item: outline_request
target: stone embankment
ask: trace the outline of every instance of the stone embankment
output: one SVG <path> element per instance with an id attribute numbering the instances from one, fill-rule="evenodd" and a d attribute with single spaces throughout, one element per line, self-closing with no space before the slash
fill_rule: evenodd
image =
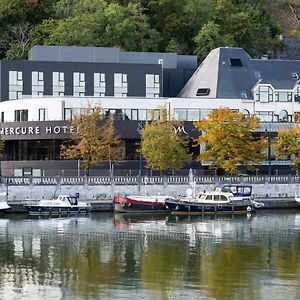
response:
<path id="1" fill-rule="evenodd" d="M 41 178 L 37 181 L 33 180 L 15 179 L 2 183 L 0 192 L 8 194 L 8 202 L 14 204 L 16 208 L 21 208 L 24 203 L 35 201 L 42 199 L 50 199 L 55 198 L 60 194 L 64 194 L 79 195 L 79 200 L 91 202 L 93 210 L 110 210 L 112 206 L 112 199 L 115 194 L 130 194 L 134 195 L 143 194 L 155 195 L 159 194 L 166 195 L 185 195 L 188 188 L 192 188 L 196 194 L 200 192 L 212 190 L 217 184 L 226 183 L 236 183 L 241 181 L 245 184 L 251 184 L 253 188 L 253 195 L 256 200 L 265 204 L 264 208 L 294 208 L 298 207 L 294 199 L 295 193 L 300 192 L 300 178 L 288 176 L 277 178 L 273 177 L 268 180 L 264 177 L 255 176 L 257 177 L 237 178 L 230 178 L 230 182 L 227 177 L 222 178 L 210 177 L 195 177 L 193 181 L 188 177 L 175 177 L 164 179 L 160 177 L 144 177 L 142 181 L 135 178 L 115 178 L 111 182 L 111 178 L 65 178 L 58 180 Z"/>

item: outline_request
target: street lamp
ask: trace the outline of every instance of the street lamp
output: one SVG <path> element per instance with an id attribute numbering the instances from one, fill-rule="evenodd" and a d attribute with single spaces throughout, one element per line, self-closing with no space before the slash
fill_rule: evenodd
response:
<path id="1" fill-rule="evenodd" d="M 140 146 L 139 161 L 139 176 L 143 175 L 142 174 L 142 132 L 143 126 L 141 121 L 140 123 L 138 123 L 137 131 L 140 135 Z"/>
<path id="2" fill-rule="evenodd" d="M 266 129 L 266 131 L 268 135 L 268 175 L 270 181 L 271 179 L 272 171 L 271 167 L 272 169 L 271 162 L 271 130 Z"/>

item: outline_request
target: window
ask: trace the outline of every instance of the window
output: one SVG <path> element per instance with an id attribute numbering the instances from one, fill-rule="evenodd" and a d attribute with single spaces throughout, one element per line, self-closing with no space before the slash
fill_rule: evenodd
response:
<path id="1" fill-rule="evenodd" d="M 230 65 L 234 67 L 241 67 L 242 65 L 241 59 L 237 58 L 231 58 L 230 61 Z"/>
<path id="2" fill-rule="evenodd" d="M 43 72 L 33 71 L 32 74 L 32 96 L 35 97 L 43 96 L 44 92 L 44 76 Z"/>
<path id="3" fill-rule="evenodd" d="M 65 88 L 64 73 L 62 72 L 53 72 L 53 76 L 52 74 L 53 80 L 53 89 L 52 94 L 55 96 L 64 96 Z"/>
<path id="4" fill-rule="evenodd" d="M 20 71 L 9 71 L 9 99 L 20 99 L 22 98 L 23 90 L 23 85 L 22 72 Z"/>
<path id="5" fill-rule="evenodd" d="M 94 73 L 94 96 L 102 97 L 105 96 L 106 89 L 105 74 L 103 73 Z"/>
<path id="6" fill-rule="evenodd" d="M 282 112 L 281 110 L 278 116 L 279 122 L 288 122 L 288 112 L 286 110 L 282 110 Z"/>
<path id="7" fill-rule="evenodd" d="M 266 86 L 260 85 L 256 90 L 255 96 L 254 97 L 256 101 L 268 103 L 266 102 L 272 102 L 273 100 L 273 91 L 271 87 L 270 86 Z"/>
<path id="8" fill-rule="evenodd" d="M 73 74 L 73 95 L 76 96 L 80 96 L 80 97 L 85 95 L 85 73 L 82 73 L 76 72 L 74 73 Z"/>
<path id="9" fill-rule="evenodd" d="M 72 112 L 70 108 L 65 108 L 64 111 L 64 120 L 71 120 L 72 116 Z"/>
<path id="10" fill-rule="evenodd" d="M 114 76 L 114 95 L 118 97 L 127 97 L 128 90 L 127 79 L 127 74 L 117 73 L 115 73 Z"/>
<path id="11" fill-rule="evenodd" d="M 291 102 L 292 100 L 292 93 L 290 92 L 277 91 L 279 92 L 275 92 L 275 101 L 278 102 Z"/>
<path id="12" fill-rule="evenodd" d="M 47 109 L 43 108 L 41 109 L 39 109 L 39 121 L 45 121 L 47 117 L 46 115 L 47 111 Z"/>
<path id="13" fill-rule="evenodd" d="M 185 120 L 183 121 L 187 120 L 187 110 L 185 109 L 174 109 L 174 118 L 177 120 Z"/>
<path id="14" fill-rule="evenodd" d="M 205 96 L 209 95 L 210 92 L 210 88 L 199 88 L 196 93 L 196 96 Z"/>
<path id="15" fill-rule="evenodd" d="M 213 110 L 209 109 L 201 109 L 200 112 L 200 120 L 202 120 L 206 118 L 208 114 Z"/>
<path id="16" fill-rule="evenodd" d="M 248 117 L 249 115 L 250 117 L 250 113 L 247 109 L 243 109 L 242 112 L 243 115 Z"/>
<path id="17" fill-rule="evenodd" d="M 273 122 L 274 116 L 274 112 L 270 111 L 258 111 L 254 114 L 260 119 L 261 122 Z"/>
<path id="18" fill-rule="evenodd" d="M 188 116 L 187 120 L 190 121 L 199 121 L 200 119 L 200 113 L 199 109 L 188 109 Z"/>
<path id="19" fill-rule="evenodd" d="M 28 110 L 15 110 L 15 121 L 28 121 Z"/>
<path id="20" fill-rule="evenodd" d="M 159 75 L 155 74 L 146 74 L 146 97 L 148 98 L 159 97 L 160 89 L 160 84 Z"/>
<path id="21" fill-rule="evenodd" d="M 1 112 L 1 122 L 4 122 L 4 112 Z"/>

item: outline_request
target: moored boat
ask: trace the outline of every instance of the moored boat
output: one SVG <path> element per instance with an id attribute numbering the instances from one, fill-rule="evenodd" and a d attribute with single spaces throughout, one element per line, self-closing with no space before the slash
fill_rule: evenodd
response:
<path id="1" fill-rule="evenodd" d="M 12 206 L 8 205 L 7 200 L 7 194 L 5 193 L 0 193 L 0 213 L 4 213 L 10 210 L 12 208 L 10 207 Z"/>
<path id="2" fill-rule="evenodd" d="M 75 214 L 87 214 L 90 210 L 90 205 L 84 202 L 79 202 L 75 196 L 67 195 L 59 195 L 57 199 L 47 200 L 40 200 L 37 204 L 33 204 L 25 205 L 25 207 L 28 211 L 30 215 L 59 215 L 66 214 L 64 215 Z"/>
<path id="3" fill-rule="evenodd" d="M 168 196 L 160 196 L 162 195 L 154 196 L 146 196 L 148 195 L 140 196 L 127 196 L 118 195 L 114 196 L 114 211 L 116 212 L 127 213 L 150 212 L 155 213 L 163 212 L 167 212 L 165 201 Z"/>
<path id="4" fill-rule="evenodd" d="M 224 185 L 216 187 L 213 191 L 201 193 L 198 197 L 192 196 L 192 190 L 188 190 L 187 197 L 179 197 L 175 199 L 166 198 L 166 207 L 170 210 L 172 214 L 191 214 L 224 213 L 244 213 L 251 212 L 255 211 L 255 204 L 251 196 L 252 188 L 251 186 L 239 185 Z"/>

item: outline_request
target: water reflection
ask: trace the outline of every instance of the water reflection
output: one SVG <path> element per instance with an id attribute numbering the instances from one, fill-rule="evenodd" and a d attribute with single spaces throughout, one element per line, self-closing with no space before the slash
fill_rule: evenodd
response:
<path id="1" fill-rule="evenodd" d="M 133 215 L 94 214 L 89 217 L 71 218 L 37 218 L 17 217 L 0 219 L 0 299 L 41 299 L 125 299 L 140 298 L 177 299 L 183 297 L 198 299 L 280 299 L 285 298 L 300 299 L 300 214 L 293 211 L 264 212 L 249 216 L 242 215 L 224 216 L 201 216 Z"/>

